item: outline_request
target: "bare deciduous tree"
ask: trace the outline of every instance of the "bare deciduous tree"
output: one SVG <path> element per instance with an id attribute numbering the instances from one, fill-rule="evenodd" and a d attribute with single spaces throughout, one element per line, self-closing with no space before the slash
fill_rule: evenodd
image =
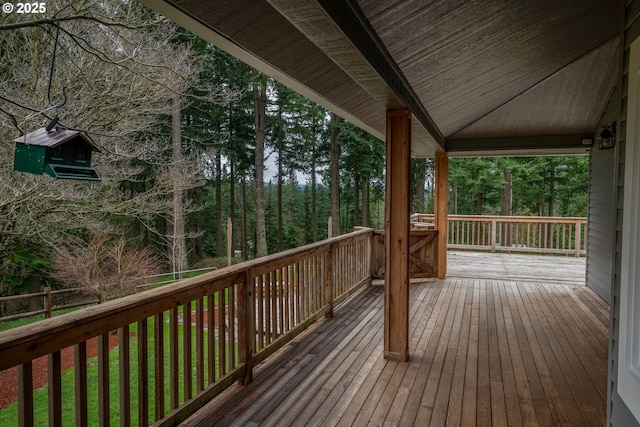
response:
<path id="1" fill-rule="evenodd" d="M 66 236 L 65 243 L 59 245 L 54 252 L 54 271 L 53 276 L 59 280 L 67 287 L 80 287 L 88 294 L 98 297 L 100 302 L 134 293 L 137 286 L 145 283 L 145 276 L 154 275 L 160 272 L 161 262 L 151 252 L 147 247 L 128 246 L 124 236 L 112 241 L 106 234 L 97 233 L 90 240 L 86 241 L 74 236 Z"/>

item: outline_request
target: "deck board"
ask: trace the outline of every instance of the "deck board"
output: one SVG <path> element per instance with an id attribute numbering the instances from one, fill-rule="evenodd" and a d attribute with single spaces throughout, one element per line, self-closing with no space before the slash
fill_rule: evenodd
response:
<path id="1" fill-rule="evenodd" d="M 607 304 L 577 280 L 576 268 L 563 261 L 555 272 L 549 272 L 556 257 L 549 257 L 543 274 L 537 277 L 533 268 L 524 271 L 516 266 L 524 261 L 517 257 L 515 266 L 504 267 L 505 260 L 500 260 L 499 271 L 517 271 L 516 276 L 470 277 L 471 266 L 458 267 L 464 274 L 444 280 L 429 279 L 410 284 L 410 361 L 406 363 L 383 360 L 383 286 L 369 287 L 336 310 L 334 318 L 321 321 L 256 369 L 254 382 L 245 387 L 233 386 L 185 422 L 188 426 L 233 425 L 273 425 L 350 426 L 354 425 L 425 426 L 566 426 L 605 425 L 606 396 L 608 313 Z M 564 274 L 566 268 L 575 269 Z"/>

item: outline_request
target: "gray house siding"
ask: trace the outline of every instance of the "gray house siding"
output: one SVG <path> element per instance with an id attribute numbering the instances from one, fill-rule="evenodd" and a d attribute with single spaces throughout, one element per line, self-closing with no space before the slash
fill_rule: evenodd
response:
<path id="1" fill-rule="evenodd" d="M 621 271 L 623 200 L 623 193 L 626 128 L 626 113 L 628 82 L 629 54 L 629 48 L 631 44 L 640 34 L 640 0 L 629 0 L 626 4 L 623 33 L 624 49 L 622 63 L 621 96 L 621 111 L 618 129 L 618 143 L 615 150 L 615 162 L 618 166 L 614 179 L 617 189 L 615 193 L 615 250 L 613 262 L 612 287 L 611 294 L 610 311 L 609 382 L 609 405 L 607 413 L 608 425 L 616 427 L 640 427 L 640 422 L 635 418 L 619 395 L 617 389 L 617 373 L 619 328 Z"/>
<path id="2" fill-rule="evenodd" d="M 615 149 L 599 150 L 596 141 L 590 153 L 589 176 L 588 241 L 586 267 L 586 284 L 590 288 L 608 303 L 610 302 L 611 290 L 612 255 L 614 246 L 613 232 L 614 228 L 614 184 L 613 179 L 615 168 Z M 616 91 L 601 120 L 595 134 L 596 139 L 600 132 L 602 124 L 609 123 L 618 119 L 620 112 L 620 92 Z"/>

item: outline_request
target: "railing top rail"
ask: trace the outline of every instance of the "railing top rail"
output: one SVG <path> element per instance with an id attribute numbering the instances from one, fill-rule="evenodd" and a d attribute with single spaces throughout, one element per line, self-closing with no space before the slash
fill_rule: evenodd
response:
<path id="1" fill-rule="evenodd" d="M 587 217 L 560 217 L 538 216 L 511 216 L 489 215 L 462 215 L 448 214 L 448 218 L 456 220 L 463 219 L 479 221 L 486 220 L 484 221 L 496 219 L 500 221 L 525 222 L 578 222 L 576 221 L 587 222 Z M 433 216 L 433 214 L 413 214 L 411 218 L 417 218 L 421 216 Z"/>
<path id="2" fill-rule="evenodd" d="M 373 235 L 373 229 L 367 228 L 294 249 L 252 260 L 213 271 L 200 276 L 181 280 L 172 285 L 149 290 L 70 313 L 8 330 L 0 333 L 0 371 L 86 340 L 179 306 L 231 285 L 248 271 L 280 262 L 288 258 L 304 258 L 306 254 L 315 253 L 320 249 L 329 248 L 346 240 L 369 237 Z"/>

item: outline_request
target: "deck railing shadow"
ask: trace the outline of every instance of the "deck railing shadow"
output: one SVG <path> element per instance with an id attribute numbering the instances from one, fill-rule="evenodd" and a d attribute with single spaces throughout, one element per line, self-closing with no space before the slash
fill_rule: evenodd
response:
<path id="1" fill-rule="evenodd" d="M 333 308 L 372 280 L 372 229 L 359 229 L 351 233 L 306 246 L 239 264 L 162 287 L 0 333 L 0 371 L 16 367 L 19 387 L 18 400 L 19 425 L 40 425 L 44 420 L 34 419 L 33 360 L 43 356 L 48 358 L 48 425 L 60 425 L 74 416 L 76 425 L 84 426 L 97 417 L 98 425 L 111 425 L 113 408 L 117 408 L 120 426 L 130 425 L 133 421 L 140 425 L 176 425 L 234 382 L 247 383 L 252 379 L 253 368 L 320 318 L 333 315 Z M 61 350 L 74 347 L 74 378 L 71 384 L 62 380 Z M 98 341 L 97 362 L 88 362 L 87 341 L 95 337 Z M 73 414 L 63 413 L 63 396 L 74 395 Z M 108 336 L 113 333 L 118 334 L 118 349 L 110 351 Z M 117 373 L 113 371 L 113 357 L 117 359 Z M 62 392 L 63 384 L 73 390 Z"/>

